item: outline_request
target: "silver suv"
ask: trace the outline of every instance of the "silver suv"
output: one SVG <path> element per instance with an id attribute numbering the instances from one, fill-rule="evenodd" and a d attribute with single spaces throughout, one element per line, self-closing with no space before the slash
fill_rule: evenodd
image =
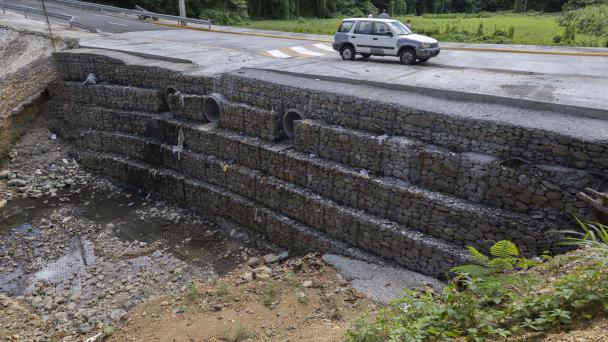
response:
<path id="1" fill-rule="evenodd" d="M 417 60 L 423 62 L 438 55 L 440 51 L 437 40 L 429 37 L 412 33 L 404 24 L 397 20 L 389 19 L 357 18 L 343 19 L 334 38 L 333 49 L 339 52 L 343 60 L 354 60 L 356 53 L 366 58 L 372 55 L 385 56 L 398 56 L 403 64 L 413 65 Z"/>

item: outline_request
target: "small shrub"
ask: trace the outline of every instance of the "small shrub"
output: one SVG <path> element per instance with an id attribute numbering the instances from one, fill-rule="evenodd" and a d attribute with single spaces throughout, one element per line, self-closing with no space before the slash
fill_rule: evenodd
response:
<path id="1" fill-rule="evenodd" d="M 508 37 L 511 39 L 513 39 L 515 31 L 515 27 L 514 26 L 510 26 L 508 31 L 507 36 Z"/>
<path id="2" fill-rule="evenodd" d="M 194 299 L 199 297 L 201 294 L 201 293 L 198 287 L 195 282 L 192 282 L 188 288 L 188 296 L 190 299 Z"/>
<path id="3" fill-rule="evenodd" d="M 309 299 L 307 295 L 303 292 L 297 292 L 296 296 L 299 303 L 306 305 L 309 303 Z"/>
<path id="4" fill-rule="evenodd" d="M 244 341 L 250 339 L 254 337 L 254 335 L 247 327 L 240 325 L 235 333 L 232 337 L 227 339 L 228 341 L 233 342 L 239 342 Z"/>
<path id="5" fill-rule="evenodd" d="M 277 297 L 278 293 L 274 284 L 272 281 L 268 281 L 264 290 L 263 304 L 268 307 L 271 307 L 275 301 Z"/>
<path id="6" fill-rule="evenodd" d="M 467 247 L 469 251 L 469 255 L 476 264 L 471 264 L 454 267 L 450 271 L 460 274 L 467 274 L 473 277 L 484 276 L 509 270 L 516 268 L 526 269 L 538 265 L 539 262 L 524 258 L 519 258 L 519 250 L 513 242 L 506 240 L 502 240 L 495 243 L 490 249 L 490 258 L 473 247 Z"/>
<path id="7" fill-rule="evenodd" d="M 216 285 L 215 284 L 216 290 L 218 295 L 223 296 L 225 296 L 229 294 L 229 289 L 228 284 L 222 281 L 218 281 Z"/>
<path id="8" fill-rule="evenodd" d="M 553 37 L 553 42 L 556 44 L 560 44 L 562 40 L 562 36 L 561 35 L 557 35 Z"/>
<path id="9" fill-rule="evenodd" d="M 481 22 L 478 27 L 477 31 L 477 35 L 480 36 L 484 36 L 484 27 L 482 22 Z"/>
<path id="10" fill-rule="evenodd" d="M 102 328 L 102 336 L 101 334 L 102 339 L 105 339 L 113 335 L 115 331 L 115 327 L 111 325 L 107 325 Z"/>
<path id="11" fill-rule="evenodd" d="M 576 220 L 580 228 L 580 231 L 570 230 L 560 232 L 569 236 L 565 238 L 564 244 L 571 245 L 587 249 L 593 252 L 588 258 L 601 262 L 604 265 L 608 265 L 608 227 L 598 222 L 583 221 L 575 217 Z"/>
<path id="12" fill-rule="evenodd" d="M 187 311 L 187 306 L 183 305 L 181 305 L 176 308 L 175 313 L 183 313 Z"/>

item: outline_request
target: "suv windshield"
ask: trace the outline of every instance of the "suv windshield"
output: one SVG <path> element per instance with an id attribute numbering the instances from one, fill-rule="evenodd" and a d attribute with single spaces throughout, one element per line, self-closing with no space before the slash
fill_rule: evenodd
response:
<path id="1" fill-rule="evenodd" d="M 405 35 L 412 34 L 412 33 L 404 24 L 399 21 L 393 21 L 395 22 L 390 22 L 388 23 L 396 34 L 399 35 Z"/>

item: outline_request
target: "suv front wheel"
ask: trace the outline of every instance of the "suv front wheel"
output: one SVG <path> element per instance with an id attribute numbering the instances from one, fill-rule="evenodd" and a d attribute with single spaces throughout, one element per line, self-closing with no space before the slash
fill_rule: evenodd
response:
<path id="1" fill-rule="evenodd" d="M 355 55 L 356 53 L 353 47 L 349 45 L 345 45 L 347 46 L 342 47 L 340 51 L 340 54 L 343 60 L 353 60 L 355 59 Z"/>
<path id="2" fill-rule="evenodd" d="M 399 57 L 402 64 L 411 65 L 413 65 L 416 61 L 416 54 L 414 50 L 410 48 L 407 48 L 403 49 Z"/>

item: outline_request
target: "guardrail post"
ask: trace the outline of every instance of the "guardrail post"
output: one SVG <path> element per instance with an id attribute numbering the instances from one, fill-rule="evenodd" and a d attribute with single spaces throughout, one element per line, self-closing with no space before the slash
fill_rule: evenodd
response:
<path id="1" fill-rule="evenodd" d="M 3 14 L 6 14 L 5 10 L 5 6 L 3 2 L 2 7 Z"/>
<path id="2" fill-rule="evenodd" d="M 27 14 L 28 10 L 27 8 L 28 7 L 24 8 L 24 17 L 27 18 Z"/>

